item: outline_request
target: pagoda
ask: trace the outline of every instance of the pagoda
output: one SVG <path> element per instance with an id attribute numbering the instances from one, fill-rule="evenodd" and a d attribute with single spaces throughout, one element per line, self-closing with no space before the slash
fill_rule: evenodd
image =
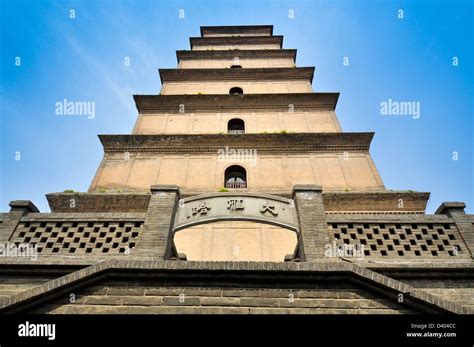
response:
<path id="1" fill-rule="evenodd" d="M 425 213 L 429 192 L 397 191 L 386 189 L 369 152 L 374 132 L 343 132 L 335 113 L 339 92 L 313 92 L 314 67 L 297 67 L 295 49 L 283 49 L 283 36 L 273 34 L 272 25 L 202 26 L 200 37 L 190 37 L 190 50 L 177 51 L 177 69 L 158 69 L 162 87 L 159 95 L 133 95 L 139 115 L 131 134 L 98 135 L 105 153 L 87 193 L 66 192 L 46 194 L 52 213 L 42 213 L 28 200 L 12 200 L 10 212 L 0 214 L 0 241 L 4 245 L 0 276 L 1 312 L 67 313 L 455 313 L 469 313 L 474 306 L 474 216 L 465 213 L 463 202 L 444 202 L 432 216 Z M 73 302 L 63 299 L 72 291 L 79 298 Z M 9 283 L 18 283 L 14 291 Z"/>

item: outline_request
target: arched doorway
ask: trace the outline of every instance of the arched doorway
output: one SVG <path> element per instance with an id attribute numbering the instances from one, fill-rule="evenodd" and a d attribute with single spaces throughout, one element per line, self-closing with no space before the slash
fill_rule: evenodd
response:
<path id="1" fill-rule="evenodd" d="M 243 120 L 235 118 L 228 121 L 227 130 L 228 133 L 231 134 L 241 134 L 245 133 L 245 124 Z"/>
<path id="2" fill-rule="evenodd" d="M 224 179 L 224 187 L 232 189 L 243 189 L 247 188 L 247 177 L 246 170 L 242 166 L 236 165 L 232 165 L 225 170 Z"/>

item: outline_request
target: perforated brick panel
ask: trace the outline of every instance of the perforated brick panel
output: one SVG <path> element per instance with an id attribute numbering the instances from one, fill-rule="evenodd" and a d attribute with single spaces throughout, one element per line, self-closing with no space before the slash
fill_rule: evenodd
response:
<path id="1" fill-rule="evenodd" d="M 363 245 L 365 256 L 388 257 L 418 257 L 422 258 L 431 257 L 469 257 L 459 233 L 454 224 L 445 223 L 441 224 L 435 223 L 418 223 L 414 224 L 402 223 L 398 224 L 368 223 L 328 223 L 328 229 L 331 236 L 338 244 Z"/>
<path id="2" fill-rule="evenodd" d="M 10 241 L 18 244 L 23 243 L 36 244 L 38 253 L 44 255 L 66 255 L 109 254 L 113 255 L 129 253 L 135 246 L 137 241 L 141 234 L 143 222 L 100 222 L 96 221 L 92 222 L 20 222 Z"/>

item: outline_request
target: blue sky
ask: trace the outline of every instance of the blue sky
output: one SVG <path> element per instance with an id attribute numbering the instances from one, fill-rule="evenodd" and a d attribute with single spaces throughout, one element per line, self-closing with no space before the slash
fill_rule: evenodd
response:
<path id="1" fill-rule="evenodd" d="M 0 82 L 0 155 L 0 211 L 9 211 L 8 202 L 17 199 L 30 199 L 43 211 L 48 211 L 44 194 L 66 190 L 86 191 L 102 158 L 102 149 L 97 134 L 126 134 L 131 133 L 137 114 L 131 94 L 157 94 L 161 88 L 157 68 L 176 68 L 175 50 L 189 49 L 188 36 L 199 36 L 199 25 L 274 24 L 274 34 L 284 35 L 284 48 L 298 48 L 297 66 L 315 66 L 314 91 L 342 93 L 336 110 L 344 131 L 375 131 L 371 152 L 387 189 L 426 191 L 432 193 L 427 210 L 432 214 L 442 201 L 465 201 L 471 214 L 474 210 L 473 176 L 473 34 L 473 18 L 474 6 L 472 1 L 200 1 L 116 1 L 106 0 L 84 1 L 24 1 L 0 0 L 0 55 L 1 59 Z M 95 119 L 82 116 L 59 116 L 55 114 L 55 103 L 65 98 L 72 101 L 95 101 Z M 380 115 L 380 103 L 387 100 L 420 102 L 421 118 Z M 458 58 L 459 66 L 453 66 L 453 56 Z M 179 19 L 179 10 L 184 10 L 185 18 Z M 349 57 L 349 66 L 343 65 L 344 57 Z M 75 19 L 70 18 L 70 9 L 75 10 Z M 21 65 L 16 67 L 15 58 L 20 57 Z M 398 19 L 399 9 L 403 10 L 403 19 Z M 289 10 L 294 10 L 294 18 L 289 18 Z M 453 152 L 458 152 L 458 160 L 453 160 Z M 123 64 L 127 56 L 131 65 Z"/>

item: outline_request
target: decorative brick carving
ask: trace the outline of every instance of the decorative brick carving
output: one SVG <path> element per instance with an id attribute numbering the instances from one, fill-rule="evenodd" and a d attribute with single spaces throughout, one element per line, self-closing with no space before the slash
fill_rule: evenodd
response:
<path id="1" fill-rule="evenodd" d="M 21 221 L 12 236 L 10 242 L 18 244 L 29 244 L 36 245 L 39 255 L 106 255 L 131 254 L 142 233 L 143 227 L 143 222 L 91 221 L 41 221 L 27 222 Z"/>
<path id="2" fill-rule="evenodd" d="M 212 110 L 216 112 L 240 112 L 245 109 L 251 112 L 262 112 L 275 111 L 288 112 L 289 105 L 293 105 L 295 112 L 306 110 L 323 110 L 334 111 L 339 97 L 339 93 L 289 93 L 285 94 L 252 94 L 230 95 L 223 94 L 211 95 L 134 95 L 135 104 L 140 113 L 154 113 L 158 112 L 179 114 L 183 109 L 179 106 L 184 104 L 186 113 L 208 112 Z"/>
<path id="3" fill-rule="evenodd" d="M 237 81 L 252 80 L 307 80 L 312 83 L 314 72 L 314 67 L 303 67 L 299 68 L 257 68 L 235 69 L 159 69 L 161 83 L 180 81 L 218 81 L 233 80 Z"/>
<path id="4" fill-rule="evenodd" d="M 436 257 L 447 257 L 452 259 L 469 257 L 469 254 L 454 223 L 373 223 L 369 222 L 365 223 L 346 223 L 337 222 L 328 224 L 328 229 L 332 239 L 338 244 L 358 244 L 364 246 L 365 256 L 377 257 L 398 258 L 414 257 L 421 259 Z"/>

